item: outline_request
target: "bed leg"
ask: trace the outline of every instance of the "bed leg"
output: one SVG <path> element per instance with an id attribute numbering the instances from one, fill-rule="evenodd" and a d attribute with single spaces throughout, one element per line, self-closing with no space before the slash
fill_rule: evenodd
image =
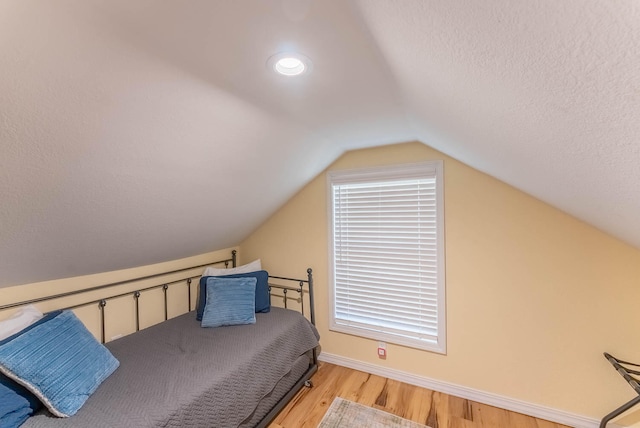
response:
<path id="1" fill-rule="evenodd" d="M 311 380 L 307 380 L 304 382 L 304 386 L 308 388 L 312 388 L 313 386 L 313 382 Z"/>

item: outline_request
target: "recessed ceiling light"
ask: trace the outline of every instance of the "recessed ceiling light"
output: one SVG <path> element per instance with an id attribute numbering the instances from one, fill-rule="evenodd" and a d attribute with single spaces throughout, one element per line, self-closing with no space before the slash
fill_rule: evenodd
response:
<path id="1" fill-rule="evenodd" d="M 302 74 L 305 70 L 305 65 L 300 59 L 291 57 L 286 57 L 278 60 L 275 64 L 275 70 L 281 74 L 291 76 Z"/>
<path id="2" fill-rule="evenodd" d="M 310 59 L 302 54 L 289 52 L 285 53 L 281 53 L 271 56 L 267 62 L 268 67 L 278 73 L 285 76 L 298 76 L 304 74 L 308 74 L 311 70 L 312 63 Z"/>

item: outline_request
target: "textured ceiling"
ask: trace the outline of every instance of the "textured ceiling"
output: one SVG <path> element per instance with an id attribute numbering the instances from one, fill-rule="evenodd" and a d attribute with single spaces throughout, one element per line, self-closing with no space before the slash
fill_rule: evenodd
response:
<path id="1" fill-rule="evenodd" d="M 488 2 L 408 0 L 279 0 L 171 1 L 149 0 L 0 0 L 0 287 L 124 268 L 185 257 L 237 244 L 293 194 L 346 150 L 417 139 L 523 190 L 640 248 L 640 167 L 640 3 L 628 1 L 496 1 Z M 264 65 L 270 55 L 287 50 L 298 50 L 313 59 L 313 73 L 296 80 L 274 75 Z"/>

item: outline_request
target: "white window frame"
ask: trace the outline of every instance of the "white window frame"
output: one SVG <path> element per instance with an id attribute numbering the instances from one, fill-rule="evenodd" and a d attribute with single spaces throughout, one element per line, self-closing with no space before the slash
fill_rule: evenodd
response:
<path id="1" fill-rule="evenodd" d="M 336 170 L 327 172 L 327 192 L 329 228 L 329 290 L 330 330 L 372 339 L 430 351 L 438 353 L 446 354 L 446 310 L 445 287 L 445 265 L 443 160 L 432 161 L 409 164 L 359 169 L 355 170 Z M 352 325 L 348 321 L 337 319 L 336 314 L 336 275 L 334 217 L 334 185 L 393 180 L 400 180 L 426 177 L 435 178 L 436 218 L 436 276 L 437 334 L 428 338 L 413 338 L 378 330 L 374 327 L 368 328 Z"/>

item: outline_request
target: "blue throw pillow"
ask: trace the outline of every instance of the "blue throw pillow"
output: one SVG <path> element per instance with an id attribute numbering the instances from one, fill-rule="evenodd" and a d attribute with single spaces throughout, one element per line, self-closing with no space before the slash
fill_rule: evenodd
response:
<path id="1" fill-rule="evenodd" d="M 57 311 L 47 315 L 43 318 L 20 332 L 0 342 L 0 372 L 23 386 L 32 393 L 56 416 L 67 417 L 75 414 L 98 387 L 120 364 L 104 346 L 100 344 L 71 311 Z"/>
<path id="2" fill-rule="evenodd" d="M 245 278 L 231 278 L 207 277 L 206 286 L 206 298 L 207 302 L 204 311 L 201 323 L 202 327 L 215 327 L 248 324 L 255 324 L 256 320 L 255 313 L 255 290 L 257 281 L 255 277 Z"/>
<path id="3" fill-rule="evenodd" d="M 245 278 L 252 277 L 256 278 L 255 307 L 255 313 L 265 313 L 270 311 L 270 297 L 268 280 L 269 276 L 268 272 L 264 270 L 254 272 L 237 274 L 222 276 L 218 276 L 215 278 Z M 197 305 L 197 320 L 202 320 L 204 309 L 206 305 L 206 289 L 207 279 L 213 277 L 201 277 L 199 287 L 199 297 Z"/>
<path id="4" fill-rule="evenodd" d="M 42 406 L 39 400 L 22 386 L 18 384 L 1 374 L 0 375 L 0 427 L 7 428 L 13 428 L 18 427 L 23 423 L 36 411 Z"/>

